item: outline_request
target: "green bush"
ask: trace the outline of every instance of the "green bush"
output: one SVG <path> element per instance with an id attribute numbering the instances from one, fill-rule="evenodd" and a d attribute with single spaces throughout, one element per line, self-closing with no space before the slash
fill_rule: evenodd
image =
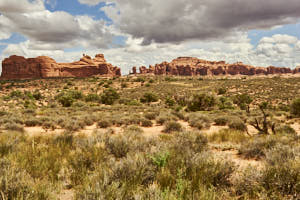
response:
<path id="1" fill-rule="evenodd" d="M 85 101 L 88 102 L 99 102 L 100 100 L 100 98 L 98 94 L 89 94 L 85 97 Z"/>
<path id="2" fill-rule="evenodd" d="M 165 104 L 169 107 L 173 107 L 176 103 L 176 102 L 173 98 L 167 97 L 165 101 Z"/>
<path id="3" fill-rule="evenodd" d="M 10 97 L 14 98 L 13 97 L 19 98 L 23 97 L 23 93 L 19 90 L 14 90 L 16 91 L 12 91 L 10 94 Z"/>
<path id="4" fill-rule="evenodd" d="M 146 103 L 157 102 L 158 100 L 158 98 L 156 94 L 149 92 L 148 92 L 144 94 L 143 97 L 140 98 L 140 100 L 142 103 Z"/>
<path id="5" fill-rule="evenodd" d="M 116 90 L 112 88 L 110 88 L 105 90 L 104 90 L 103 94 L 101 96 L 101 103 L 108 105 L 111 105 L 115 103 L 115 101 L 119 99 L 120 97 Z"/>
<path id="6" fill-rule="evenodd" d="M 292 115 L 296 117 L 300 117 L 300 99 L 295 99 L 292 103 L 290 107 L 290 111 Z"/>
<path id="7" fill-rule="evenodd" d="M 213 96 L 206 94 L 197 94 L 192 97 L 192 100 L 189 101 L 187 106 L 188 110 L 193 112 L 200 111 L 204 111 L 213 109 L 213 108 L 216 104 L 216 98 Z"/>
<path id="8" fill-rule="evenodd" d="M 58 98 L 58 102 L 64 107 L 68 107 L 72 106 L 72 105 L 74 101 L 74 99 L 70 96 L 66 95 L 62 95 L 64 96 L 61 96 Z"/>
<path id="9" fill-rule="evenodd" d="M 226 94 L 227 90 L 226 88 L 219 88 L 218 91 L 218 93 L 216 94 L 221 95 Z"/>
<path id="10" fill-rule="evenodd" d="M 250 105 L 253 101 L 253 99 L 247 94 L 239 94 L 235 96 L 233 102 L 239 106 L 241 110 L 247 110 L 245 111 L 250 112 Z"/>

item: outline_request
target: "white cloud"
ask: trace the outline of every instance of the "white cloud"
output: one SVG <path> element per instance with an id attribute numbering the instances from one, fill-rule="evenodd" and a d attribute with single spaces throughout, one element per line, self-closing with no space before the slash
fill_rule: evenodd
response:
<path id="1" fill-rule="evenodd" d="M 1 16 L 0 27 L 3 27 L 8 33 L 13 32 L 17 32 L 29 38 L 30 42 L 29 48 L 38 49 L 42 49 L 49 48 L 49 50 L 59 50 L 76 46 L 82 46 L 87 48 L 92 47 L 99 47 L 103 48 L 108 47 L 111 43 L 114 35 L 112 33 L 112 27 L 108 26 L 104 20 L 95 20 L 89 16 L 73 16 L 66 12 L 61 11 L 53 12 L 45 9 L 42 1 L 37 0 L 30 3 L 26 0 L 21 0 L 23 4 L 14 0 L 1 0 L 0 8 Z M 7 33 L 6 35 L 0 31 L 0 37 L 7 37 Z"/>
<path id="2" fill-rule="evenodd" d="M 223 39 L 235 34 L 238 31 L 247 31 L 253 29 L 271 29 L 276 26 L 290 23 L 294 23 L 300 18 L 300 7 L 299 0 L 263 0 L 265 1 L 257 0 L 246 1 L 236 0 L 178 0 L 166 0 L 162 1 L 150 0 L 111 0 L 115 5 L 102 8 L 105 12 L 123 32 L 131 35 L 136 38 L 144 38 L 144 44 L 148 44 L 154 41 L 160 43 L 179 42 L 197 39 L 205 40 L 210 39 Z"/>
<path id="3" fill-rule="evenodd" d="M 104 0 L 77 0 L 80 2 L 78 3 L 85 4 L 90 6 L 94 6 L 100 3 L 100 2 L 104 2 Z"/>

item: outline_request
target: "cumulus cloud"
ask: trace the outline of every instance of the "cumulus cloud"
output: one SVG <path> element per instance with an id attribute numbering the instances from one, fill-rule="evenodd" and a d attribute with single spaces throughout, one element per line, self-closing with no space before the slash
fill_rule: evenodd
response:
<path id="1" fill-rule="evenodd" d="M 5 27 L 5 30 L 9 30 L 9 32 L 17 32 L 29 38 L 31 43 L 30 47 L 37 49 L 42 48 L 49 48 L 49 50 L 54 50 L 67 48 L 76 46 L 93 47 L 108 47 L 111 42 L 112 42 L 113 36 L 109 27 L 104 20 L 95 20 L 89 16 L 74 16 L 66 12 L 61 11 L 53 12 L 45 9 L 43 2 L 38 0 L 34 1 L 20 0 L 1 0 L 0 7 L 1 18 L 0 27 Z M 5 37 L 5 35 L 0 32 L 0 36 Z"/>
<path id="2" fill-rule="evenodd" d="M 252 29 L 269 29 L 275 26 L 296 22 L 300 15 L 300 7 L 299 0 L 288 0 L 284 1 L 280 0 L 253 0 L 249 1 L 233 0 L 166 0 L 162 1 L 144 0 L 111 0 L 115 5 L 102 8 L 106 13 L 124 33 L 128 33 L 134 37 L 144 39 L 144 44 L 148 44 L 154 41 L 159 43 L 172 42 L 179 42 L 197 39 L 205 40 L 210 39 L 218 39 L 233 35 L 238 31 L 246 31 Z"/>

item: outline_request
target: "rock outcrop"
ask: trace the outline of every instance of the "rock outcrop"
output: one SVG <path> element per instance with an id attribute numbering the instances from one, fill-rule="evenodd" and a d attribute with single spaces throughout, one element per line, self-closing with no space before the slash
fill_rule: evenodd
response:
<path id="1" fill-rule="evenodd" d="M 249 65 L 243 64 L 242 62 L 238 62 L 233 64 L 228 64 L 224 61 L 218 61 L 220 62 L 212 61 L 208 61 L 192 57 L 180 57 L 176 59 L 169 63 L 165 62 L 152 66 L 150 65 L 148 69 L 144 66 L 139 68 L 140 72 L 139 74 L 167 75 L 186 76 L 203 76 L 226 75 L 258 75 L 281 74 L 289 74 L 300 73 L 300 66 L 293 70 L 289 68 L 279 67 L 269 66 L 271 67 L 256 67 Z M 133 72 L 137 73 L 135 68 Z"/>
<path id="2" fill-rule="evenodd" d="M 121 76 L 121 72 L 120 68 L 112 66 L 111 64 L 106 62 L 103 54 L 97 54 L 93 60 L 90 56 L 84 55 L 79 61 L 71 63 L 58 63 L 53 59 L 49 57 L 42 56 L 35 58 L 29 58 L 27 59 L 21 56 L 14 55 L 7 58 L 3 60 L 2 65 L 2 72 L 1 79 L 18 79 L 39 78 L 62 77 L 79 77 L 102 76 L 111 76 L 109 77 Z"/>

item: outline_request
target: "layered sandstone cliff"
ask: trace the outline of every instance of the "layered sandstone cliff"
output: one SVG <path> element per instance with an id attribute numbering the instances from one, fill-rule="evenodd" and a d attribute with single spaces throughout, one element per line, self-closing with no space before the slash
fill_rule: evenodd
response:
<path id="1" fill-rule="evenodd" d="M 23 57 L 14 55 L 7 58 L 3 60 L 2 65 L 2 73 L 1 78 L 4 79 L 44 78 L 57 77 L 79 77 L 102 76 L 110 76 L 112 77 L 117 76 L 121 76 L 120 68 L 112 66 L 111 64 L 106 62 L 103 54 L 97 54 L 94 59 L 86 55 L 83 56 L 79 61 L 71 63 L 58 63 L 53 59 L 45 56 L 41 56 L 36 58 L 29 58 L 27 59 Z"/>
<path id="2" fill-rule="evenodd" d="M 167 75 L 186 76 L 195 76 L 200 75 L 204 76 L 223 75 L 258 75 L 281 74 L 289 74 L 300 73 L 300 69 L 299 67 L 293 70 L 289 68 L 279 67 L 269 66 L 271 67 L 256 67 L 249 65 L 244 64 L 240 62 L 232 64 L 228 64 L 224 61 L 218 61 L 220 62 L 202 60 L 197 58 L 191 57 L 180 57 L 176 59 L 169 63 L 165 62 L 161 63 L 154 66 L 150 65 L 149 68 L 143 66 L 139 68 L 141 74 Z M 132 74 L 136 74 L 136 67 L 133 67 Z"/>

